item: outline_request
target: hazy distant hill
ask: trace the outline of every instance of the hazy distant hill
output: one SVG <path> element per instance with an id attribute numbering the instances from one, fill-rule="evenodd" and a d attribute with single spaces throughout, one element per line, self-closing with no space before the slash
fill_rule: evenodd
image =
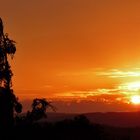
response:
<path id="1" fill-rule="evenodd" d="M 67 119 L 72 119 L 79 114 L 74 114 L 60 113 L 47 113 L 47 119 L 43 119 L 39 121 L 44 122 L 45 121 L 54 122 L 61 121 Z"/>
<path id="2" fill-rule="evenodd" d="M 140 112 L 125 112 L 115 113 L 117 112 L 102 113 L 98 112 L 100 113 L 88 113 L 84 114 L 91 122 L 90 124 L 89 122 L 85 117 L 81 116 L 75 118 L 73 118 L 79 114 L 54 113 L 46 113 L 48 114 L 48 118 L 47 119 L 43 119 L 39 121 L 34 123 L 30 123 L 25 121 L 27 123 L 20 123 L 22 124 L 16 126 L 13 130 L 11 134 L 15 137 L 18 138 L 22 135 L 24 136 L 24 139 L 28 139 L 28 138 L 36 140 L 37 139 L 44 139 L 44 136 L 47 136 L 47 140 L 52 140 L 52 137 L 57 140 L 59 139 L 64 140 L 62 139 L 73 140 L 77 139 L 82 140 L 112 140 L 140 140 Z M 24 115 L 26 114 L 21 114 Z M 64 120 L 67 119 L 69 120 Z"/>
<path id="3" fill-rule="evenodd" d="M 93 123 L 102 124 L 111 126 L 124 127 L 133 127 L 140 126 L 140 112 L 110 112 L 106 113 L 89 113 L 83 114 Z M 78 114 L 73 114 L 57 113 L 48 113 L 48 118 L 46 119 L 49 121 L 58 121 L 66 119 L 70 119 L 77 115 Z M 46 120 L 42 120 L 42 121 L 46 121 Z"/>
<path id="4" fill-rule="evenodd" d="M 85 114 L 90 121 L 94 123 L 104 124 L 107 125 L 116 126 L 127 127 L 131 127 L 140 126 L 140 112 L 111 112 L 107 113 L 91 113 Z"/>

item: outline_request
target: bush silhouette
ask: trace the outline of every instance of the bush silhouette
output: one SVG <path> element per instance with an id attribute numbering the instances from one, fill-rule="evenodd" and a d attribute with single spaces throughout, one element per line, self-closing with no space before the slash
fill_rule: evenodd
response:
<path id="1" fill-rule="evenodd" d="M 37 98 L 33 100 L 32 107 L 32 111 L 27 113 L 27 118 L 28 118 L 33 121 L 36 121 L 42 118 L 46 118 L 47 116 L 46 111 L 48 107 L 51 107 L 53 111 L 55 111 L 55 107 L 50 104 L 52 103 L 48 102 L 45 98 L 39 99 Z"/>

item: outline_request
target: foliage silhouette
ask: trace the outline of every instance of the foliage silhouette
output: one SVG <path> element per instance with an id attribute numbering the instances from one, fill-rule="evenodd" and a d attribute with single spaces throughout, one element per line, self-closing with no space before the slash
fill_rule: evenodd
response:
<path id="1" fill-rule="evenodd" d="M 30 112 L 28 111 L 27 115 L 27 119 L 30 119 L 30 121 L 36 121 L 42 118 L 46 118 L 47 116 L 46 111 L 48 107 L 51 107 L 53 111 L 56 111 L 56 108 L 53 106 L 52 106 L 50 102 L 49 102 L 44 98 L 41 99 L 37 98 L 33 100 L 32 107 L 32 111 Z"/>
<path id="2" fill-rule="evenodd" d="M 22 111 L 22 106 L 18 101 L 18 100 L 14 94 L 12 87 L 12 78 L 13 74 L 9 63 L 8 60 L 8 59 L 10 55 L 13 60 L 13 57 L 16 51 L 15 41 L 14 41 L 9 38 L 7 32 L 5 35 L 4 32 L 4 28 L 3 23 L 1 17 L 0 20 L 0 127 L 3 128 L 7 128 L 13 126 L 14 122 L 14 112 L 15 110 L 18 114 L 19 113 Z"/>
<path id="3" fill-rule="evenodd" d="M 59 140 L 57 139 L 64 140 L 88 140 L 92 139 L 97 140 L 101 140 L 101 137 L 103 137 L 102 127 L 98 125 L 94 125 L 89 122 L 89 121 L 85 116 L 81 115 L 80 116 L 76 116 L 76 117 L 72 119 L 68 119 L 57 122 L 55 122 L 51 123 L 47 121 L 42 123 L 42 122 L 35 121 L 33 122 L 20 124 L 20 125 L 17 124 L 13 130 L 12 133 L 14 139 L 17 138 L 18 140 L 19 136 L 22 136 L 23 139 L 31 139 L 38 140 L 36 139 L 53 140 Z"/>
<path id="4" fill-rule="evenodd" d="M 33 101 L 32 106 L 31 104 L 32 110 L 30 111 L 26 111 L 28 112 L 24 115 L 16 115 L 15 120 L 15 124 L 18 125 L 25 126 L 33 124 L 39 120 L 43 118 L 47 118 L 46 110 L 50 107 L 53 111 L 56 111 L 56 108 L 50 103 L 52 102 L 48 102 L 45 98 L 39 99 L 40 98 L 35 98 Z"/>

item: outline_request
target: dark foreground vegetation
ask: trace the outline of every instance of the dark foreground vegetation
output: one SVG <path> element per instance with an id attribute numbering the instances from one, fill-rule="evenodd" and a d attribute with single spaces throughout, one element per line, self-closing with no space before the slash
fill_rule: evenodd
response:
<path id="1" fill-rule="evenodd" d="M 30 140 L 139 140 L 140 138 L 140 128 L 122 128 L 112 127 L 95 124 L 90 123 L 88 119 L 84 116 L 83 115 L 79 115 L 72 119 L 68 119 L 61 121 L 52 123 L 48 122 L 43 122 L 27 120 L 27 118 L 23 120 L 17 120 L 16 125 L 10 129 L 9 127 L 9 130 L 4 130 L 4 129 L 1 131 L 3 135 L 4 139 L 23 140 L 29 139 Z"/>

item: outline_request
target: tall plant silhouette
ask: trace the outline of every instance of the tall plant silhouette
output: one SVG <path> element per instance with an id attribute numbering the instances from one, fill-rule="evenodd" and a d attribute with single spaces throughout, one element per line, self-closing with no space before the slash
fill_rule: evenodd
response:
<path id="1" fill-rule="evenodd" d="M 18 101 L 16 97 L 13 92 L 12 85 L 12 78 L 13 74 L 8 60 L 10 56 L 13 60 L 13 57 L 16 51 L 15 41 L 14 41 L 9 38 L 7 32 L 5 35 L 4 30 L 4 28 L 3 23 L 1 17 L 0 19 L 0 126 L 3 127 L 9 127 L 13 125 L 14 121 L 14 108 L 16 112 L 20 113 L 22 109 L 22 106 Z"/>

